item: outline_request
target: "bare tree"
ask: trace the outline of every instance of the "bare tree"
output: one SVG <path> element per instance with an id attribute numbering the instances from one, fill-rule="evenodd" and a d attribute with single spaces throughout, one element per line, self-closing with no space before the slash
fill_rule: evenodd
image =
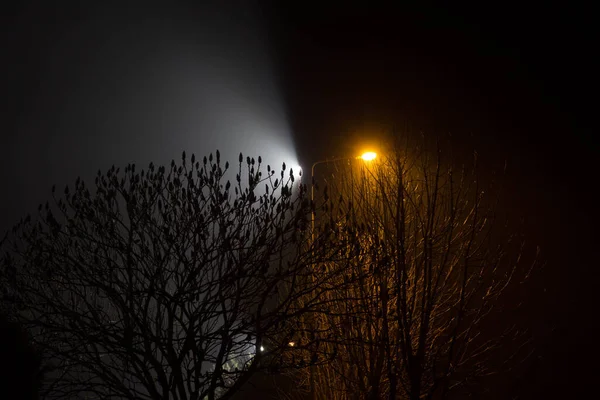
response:
<path id="1" fill-rule="evenodd" d="M 285 367 L 281 354 L 291 348 L 287 335 L 301 311 L 297 299 L 313 292 L 308 256 L 315 255 L 304 251 L 309 210 L 304 187 L 294 180 L 293 171 L 286 171 L 285 163 L 277 176 L 269 166 L 264 177 L 260 160 L 240 157 L 235 182 L 225 181 L 229 164 L 222 166 L 218 152 L 200 161 L 182 159 L 181 166 L 172 161 L 170 168 L 150 166 L 139 172 L 133 164 L 121 171 L 113 166 L 106 174 L 98 172 L 92 192 L 79 178 L 72 192 L 67 186 L 62 197 L 53 195 L 54 203 L 40 206 L 37 218 L 26 217 L 5 240 L 0 255 L 0 273 L 5 308 L 27 329 L 43 356 L 46 371 L 42 394 L 45 398 L 154 399 L 229 399 L 258 370 Z"/>
<path id="2" fill-rule="evenodd" d="M 319 333 L 329 350 L 337 355 L 332 361 L 301 372 L 315 399 L 422 399 L 445 398 L 472 384 L 478 378 L 501 370 L 489 358 L 494 351 L 503 350 L 504 339 L 518 337 L 512 326 L 494 326 L 492 330 L 484 331 L 498 308 L 499 300 L 516 275 L 527 276 L 529 270 L 517 268 L 522 244 L 510 235 L 497 234 L 495 198 L 485 193 L 476 174 L 478 166 L 455 168 L 439 146 L 433 149 L 407 142 L 401 145 L 397 142 L 386 145 L 387 152 L 370 164 L 352 162 L 339 168 L 319 206 L 315 237 L 327 235 L 328 240 L 337 240 L 339 249 L 346 247 L 346 256 L 343 261 L 344 275 L 335 276 L 341 283 L 327 293 L 329 307 L 318 318 Z M 511 354 L 506 354 L 506 361 L 511 362 Z"/>

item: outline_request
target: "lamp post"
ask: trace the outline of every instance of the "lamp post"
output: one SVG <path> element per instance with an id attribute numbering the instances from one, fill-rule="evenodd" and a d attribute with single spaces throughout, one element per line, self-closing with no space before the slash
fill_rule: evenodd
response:
<path id="1" fill-rule="evenodd" d="M 314 206 L 314 171 L 316 166 L 320 164 L 324 164 L 337 161 L 346 160 L 357 159 L 361 159 L 365 161 L 369 161 L 374 160 L 378 155 L 374 152 L 369 151 L 362 154 L 362 155 L 354 157 L 341 157 L 323 160 L 318 161 L 312 164 L 311 171 L 311 243 L 311 249 L 314 245 L 315 214 L 316 210 Z M 312 364 L 309 368 L 310 380 L 310 397 L 312 400 L 316 400 L 315 383 L 315 379 L 313 371 L 314 367 Z M 292 341 L 289 345 L 293 346 Z"/>
<path id="2" fill-rule="evenodd" d="M 314 197 L 314 171 L 316 166 L 320 164 L 324 164 L 342 160 L 361 159 L 365 161 L 372 161 L 377 157 L 377 153 L 370 151 L 364 153 L 359 156 L 353 157 L 340 157 L 318 161 L 312 164 L 311 171 L 311 205 L 313 208 L 311 214 L 311 224 L 312 242 L 314 242 L 314 228 L 315 220 Z"/>

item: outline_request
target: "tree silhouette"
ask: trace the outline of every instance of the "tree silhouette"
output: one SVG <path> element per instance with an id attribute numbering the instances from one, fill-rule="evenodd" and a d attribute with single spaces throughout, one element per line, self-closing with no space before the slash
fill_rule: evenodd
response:
<path id="1" fill-rule="evenodd" d="M 26 218 L 12 230 L 0 254 L 1 278 L 6 310 L 24 326 L 42 353 L 47 372 L 41 390 L 45 398 L 154 399 L 228 399 L 258 370 L 286 368 L 282 354 L 290 348 L 286 334 L 301 311 L 297 299 L 313 292 L 309 256 L 316 254 L 299 251 L 305 246 L 307 221 L 310 211 L 304 188 L 284 166 L 278 175 L 268 166 L 265 175 L 260 160 L 241 156 L 234 182 L 226 180 L 229 164 L 222 165 L 218 151 L 200 161 L 183 153 L 181 166 L 173 161 L 169 168 L 150 166 L 138 172 L 133 163 L 121 171 L 113 166 L 104 175 L 99 171 L 92 191 L 78 178 L 73 190 L 65 187 L 64 196 L 53 195 L 54 203 L 40 206 L 37 218 Z"/>
<path id="2" fill-rule="evenodd" d="M 328 182 L 328 189 L 321 198 L 315 233 L 316 240 L 324 236 L 346 252 L 342 262 L 345 274 L 334 276 L 339 282 L 335 289 L 326 293 L 328 308 L 305 326 L 317 326 L 323 346 L 337 355 L 330 362 L 293 373 L 311 390 L 314 399 L 419 399 L 446 398 L 476 382 L 478 378 L 500 371 L 501 366 L 492 362 L 491 357 L 495 351 L 508 351 L 517 347 L 502 347 L 506 340 L 525 340 L 510 326 L 493 326 L 492 331 L 486 330 L 498 310 L 501 297 L 516 275 L 524 279 L 530 270 L 517 268 L 522 247 L 520 240 L 512 235 L 503 235 L 496 223 L 496 206 L 494 197 L 484 192 L 477 175 L 477 166 L 456 168 L 440 149 L 417 145 L 408 141 L 385 146 L 387 152 L 371 163 L 346 162 Z M 337 261 L 332 260 L 322 265 L 327 271 L 340 269 Z M 513 354 L 505 354 L 508 363 L 514 361 Z M 298 342 L 315 339 L 304 336 Z"/>

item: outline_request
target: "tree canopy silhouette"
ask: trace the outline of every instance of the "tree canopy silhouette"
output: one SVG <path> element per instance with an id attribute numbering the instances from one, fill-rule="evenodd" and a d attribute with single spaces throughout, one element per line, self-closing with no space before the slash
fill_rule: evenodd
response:
<path id="1" fill-rule="evenodd" d="M 446 398 L 463 390 L 469 391 L 477 380 L 492 373 L 500 373 L 505 365 L 493 361 L 493 355 L 504 352 L 500 359 L 509 363 L 525 354 L 514 355 L 527 340 L 510 325 L 494 321 L 506 290 L 517 276 L 519 281 L 527 277 L 531 269 L 519 264 L 522 242 L 519 236 L 505 230 L 501 220 L 497 223 L 497 207 L 491 184 L 484 185 L 477 173 L 476 159 L 470 164 L 457 163 L 439 146 L 395 138 L 373 162 L 339 161 L 335 175 L 328 178 L 327 190 L 320 194 L 315 238 L 327 237 L 328 245 L 335 245 L 346 255 L 341 259 L 322 260 L 324 270 L 343 270 L 335 276 L 338 285 L 323 296 L 328 309 L 311 320 L 306 320 L 304 332 L 316 332 L 324 347 L 337 354 L 330 362 L 292 373 L 295 378 L 301 380 L 314 399 L 416 399 Z M 316 340 L 307 335 L 297 341 Z"/>
<path id="2" fill-rule="evenodd" d="M 495 353 L 524 347 L 503 347 L 505 340 L 523 339 L 512 328 L 493 319 L 507 289 L 516 278 L 525 279 L 530 270 L 519 265 L 522 239 L 498 228 L 495 198 L 479 180 L 476 165 L 457 164 L 440 149 L 408 142 L 386 145 L 387 152 L 370 163 L 352 162 L 337 170 L 314 201 L 309 201 L 306 188 L 284 164 L 278 173 L 254 158 L 239 156 L 236 173 L 221 163 L 219 152 L 199 160 L 182 155 L 182 162 L 138 171 L 134 165 L 98 173 L 91 191 L 80 178 L 59 197 L 53 188 L 53 202 L 41 205 L 35 218 L 25 217 L 0 244 L 0 280 L 4 311 L 25 328 L 41 357 L 44 375 L 40 392 L 45 398 L 154 399 L 207 400 L 232 398 L 259 371 L 291 371 L 291 377 L 315 399 L 386 398 L 447 398 L 469 388 L 480 378 L 501 370 L 491 359 Z M 514 353 L 505 358 L 509 365 L 521 356 Z"/>
<path id="3" fill-rule="evenodd" d="M 52 190 L 54 202 L 41 205 L 37 216 L 24 218 L 4 241 L 0 258 L 4 308 L 24 326 L 41 352 L 47 373 L 42 386 L 43 397 L 55 399 L 83 396 L 104 399 L 225 399 L 231 397 L 257 370 L 272 368 L 289 346 L 284 334 L 287 322 L 298 313 L 296 299 L 311 292 L 306 265 L 305 232 L 310 211 L 304 188 L 284 164 L 279 174 L 268 166 L 265 173 L 261 158 L 240 157 L 235 178 L 218 153 L 199 160 L 182 155 L 182 162 L 138 171 L 133 163 L 122 171 L 113 166 L 105 173 L 98 172 L 92 190 L 79 178 L 73 189 L 66 187 L 61 197 Z"/>

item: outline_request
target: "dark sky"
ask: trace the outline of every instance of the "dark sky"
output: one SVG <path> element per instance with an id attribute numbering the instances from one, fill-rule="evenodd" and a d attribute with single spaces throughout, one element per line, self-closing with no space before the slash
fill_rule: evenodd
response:
<path id="1" fill-rule="evenodd" d="M 518 316 L 534 335 L 539 362 L 519 379 L 525 398 L 553 398 L 576 397 L 591 391 L 592 369 L 598 355 L 596 313 L 597 258 L 593 254 L 596 218 L 597 140 L 591 136 L 598 131 L 594 118 L 598 78 L 594 39 L 598 34 L 589 11 L 578 6 L 537 7 L 502 3 L 491 8 L 381 7 L 362 2 L 343 7 L 288 7 L 277 20 L 278 55 L 283 62 L 286 100 L 301 162 L 352 152 L 357 144 L 384 130 L 408 126 L 427 135 L 452 133 L 455 147 L 474 148 L 489 166 L 499 170 L 506 160 L 508 166 L 503 202 L 513 221 L 524 220 L 523 231 L 530 249 L 539 244 L 545 265 L 532 286 L 522 286 L 518 298 L 526 301 L 529 308 Z"/>
<path id="2" fill-rule="evenodd" d="M 108 2 L 62 2 L 60 6 L 42 1 L 21 3 L 7 13 L 7 23 L 3 25 L 2 45 L 5 62 L 2 66 L 4 130 L 0 147 L 4 150 L 0 176 L 12 195 L 1 200 L 3 212 L 0 226 L 11 224 L 18 216 L 45 199 L 53 182 L 62 187 L 80 175 L 87 179 L 98 170 L 134 162 L 144 167 L 151 161 L 162 164 L 179 159 L 182 151 L 204 155 L 219 149 L 226 160 L 236 160 L 239 151 L 272 160 L 274 164 L 297 164 L 294 146 L 283 99 L 274 71 L 265 11 L 252 1 L 240 2 L 237 7 L 222 6 L 220 2 L 179 2 L 165 6 L 156 1 Z"/>
<path id="3" fill-rule="evenodd" d="M 594 118 L 597 88 L 593 12 L 572 5 L 553 8 L 516 6 L 506 2 L 492 8 L 383 7 L 364 2 L 332 6 L 305 3 L 237 1 L 198 5 L 188 1 L 159 6 L 157 2 L 99 3 L 93 6 L 74 3 L 20 2 L 2 14 L 2 107 L 0 227 L 4 229 L 47 197 L 51 183 L 71 183 L 77 175 L 88 176 L 113 164 L 163 162 L 179 157 L 182 150 L 204 154 L 219 148 L 232 157 L 239 151 L 256 155 L 263 150 L 276 158 L 297 159 L 303 166 L 325 157 L 347 155 L 385 130 L 408 126 L 429 135 L 451 133 L 457 146 L 476 147 L 481 157 L 499 168 L 508 161 L 506 201 L 516 219 L 524 219 L 529 242 L 541 245 L 546 267 L 531 297 L 533 324 L 542 362 L 526 379 L 530 397 L 583 393 L 592 375 L 586 364 L 598 354 L 593 325 L 598 260 L 592 256 L 595 209 L 597 145 L 591 134 L 597 131 Z"/>

